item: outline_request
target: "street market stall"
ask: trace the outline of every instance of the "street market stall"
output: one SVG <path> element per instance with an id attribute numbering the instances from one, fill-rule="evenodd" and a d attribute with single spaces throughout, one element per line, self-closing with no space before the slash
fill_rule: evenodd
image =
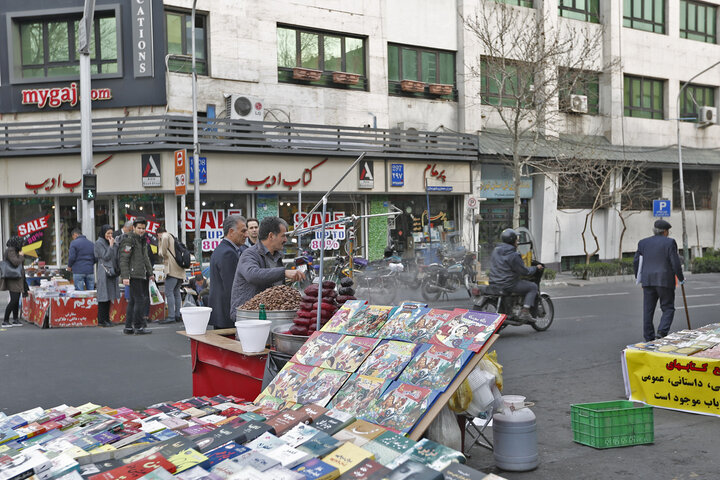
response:
<path id="1" fill-rule="evenodd" d="M 708 415 L 720 416 L 720 399 L 717 394 L 720 389 L 720 322 L 696 329 L 679 331 L 657 340 L 628 346 L 622 353 L 622 363 L 626 394 L 629 399 L 659 407 Z"/>

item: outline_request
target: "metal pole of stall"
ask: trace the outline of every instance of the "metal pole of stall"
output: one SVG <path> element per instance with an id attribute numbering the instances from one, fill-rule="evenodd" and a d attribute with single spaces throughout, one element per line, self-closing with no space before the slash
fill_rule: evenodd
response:
<path id="1" fill-rule="evenodd" d="M 692 198 L 693 208 L 694 214 L 694 218 L 696 229 L 697 252 L 696 253 L 697 256 L 702 256 L 701 251 L 701 249 L 699 239 L 699 230 L 697 218 L 697 213 L 695 199 L 694 190 L 690 191 Z"/>
<path id="2" fill-rule="evenodd" d="M 323 270 L 324 266 L 325 238 L 326 217 L 327 205 L 327 194 L 322 197 L 322 212 L 321 235 L 320 258 L 318 292 L 318 303 L 316 321 L 316 331 L 321 330 L 322 296 Z"/>
<path id="3" fill-rule="evenodd" d="M 298 218 L 303 219 L 302 212 L 302 192 L 300 189 L 298 192 Z M 302 235 L 298 235 L 297 241 L 298 251 L 298 255 L 300 255 L 302 250 L 302 238 L 301 240 Z M 294 229 L 299 229 L 303 222 L 301 221 L 300 223 L 295 225 Z"/>
<path id="4" fill-rule="evenodd" d="M 195 225 L 194 252 L 201 271 L 202 269 L 202 254 L 200 197 L 199 164 L 198 116 L 197 105 L 197 79 L 196 56 L 196 36 L 195 32 L 196 10 L 196 6 L 197 0 L 193 0 L 191 15 L 191 32 L 192 66 L 192 99 L 193 121 L 193 159 L 195 170 L 194 195 Z"/>
<path id="5" fill-rule="evenodd" d="M 430 201 L 427 176 L 425 178 L 426 201 L 427 203 L 427 216 L 428 236 L 428 240 L 430 246 L 432 243 L 431 236 L 431 232 L 430 209 Z"/>

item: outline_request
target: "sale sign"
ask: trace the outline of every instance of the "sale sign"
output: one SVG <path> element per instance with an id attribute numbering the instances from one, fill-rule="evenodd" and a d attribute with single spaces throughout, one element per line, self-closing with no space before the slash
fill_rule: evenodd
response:
<path id="1" fill-rule="evenodd" d="M 23 240 L 24 245 L 22 248 L 22 252 L 27 255 L 37 257 L 36 250 L 41 247 L 45 229 L 49 227 L 50 214 L 45 215 L 42 213 L 38 216 L 21 221 L 17 226 L 17 233 Z"/>
<path id="2" fill-rule="evenodd" d="M 327 225 L 325 229 L 325 238 L 323 242 L 321 227 L 323 218 L 321 213 L 313 213 L 308 219 L 308 215 L 303 212 L 299 212 L 294 214 L 294 224 L 299 228 L 316 228 L 314 231 L 314 239 L 311 240 L 310 247 L 313 250 L 336 250 L 340 248 L 340 241 L 346 239 L 346 227 L 344 223 L 339 223 L 331 225 Z M 326 224 L 339 220 L 345 217 L 345 212 L 330 212 L 326 213 L 325 220 Z"/>

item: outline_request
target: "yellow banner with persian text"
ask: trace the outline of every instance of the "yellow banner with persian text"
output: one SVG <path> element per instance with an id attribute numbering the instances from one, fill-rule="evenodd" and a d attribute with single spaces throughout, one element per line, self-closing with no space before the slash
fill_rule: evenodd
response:
<path id="1" fill-rule="evenodd" d="M 650 405 L 667 408 L 720 416 L 720 359 L 705 358 L 696 356 L 684 356 L 630 349 L 626 349 L 624 353 L 630 390 L 630 400 L 640 401 Z"/>

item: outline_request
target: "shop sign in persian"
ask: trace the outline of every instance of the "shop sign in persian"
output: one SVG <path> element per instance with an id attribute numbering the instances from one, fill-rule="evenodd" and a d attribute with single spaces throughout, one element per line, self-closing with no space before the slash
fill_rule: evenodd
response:
<path id="1" fill-rule="evenodd" d="M 344 223 L 337 224 L 326 226 L 324 248 L 326 250 L 336 250 L 340 248 L 340 241 L 345 240 L 346 236 L 346 227 Z M 313 213 L 308 220 L 307 214 L 303 212 L 299 212 L 294 214 L 294 225 L 300 225 L 300 228 L 320 227 L 322 224 L 322 213 Z M 320 250 L 323 245 L 321 228 L 319 228 L 313 232 L 314 237 L 310 243 L 311 250 Z M 325 218 L 326 224 L 340 219 L 345 217 L 345 212 L 327 212 Z"/>
<path id="2" fill-rule="evenodd" d="M 252 187 L 256 190 L 261 186 L 266 189 L 277 187 L 287 188 L 288 191 L 292 191 L 293 188 L 300 186 L 307 186 L 312 182 L 314 169 L 315 170 L 327 162 L 328 158 L 325 158 L 311 167 L 303 169 L 302 173 L 294 173 L 283 175 L 283 171 L 278 171 L 277 175 L 273 174 L 268 175 L 263 178 L 251 179 L 246 176 L 245 181 L 247 186 Z"/>
<path id="3" fill-rule="evenodd" d="M 161 187 L 160 154 L 142 154 L 141 158 L 142 176 L 142 187 Z"/>
<path id="4" fill-rule="evenodd" d="M 61 297 L 52 299 L 50 308 L 49 323 L 50 328 L 65 327 L 80 327 L 93 326 L 97 325 L 98 305 L 97 298 L 79 298 Z"/>
<path id="5" fill-rule="evenodd" d="M 359 167 L 358 187 L 361 189 L 374 189 L 374 162 L 372 161 L 363 160 L 360 164 Z"/>
<path id="6" fill-rule="evenodd" d="M 58 174 L 57 178 L 53 177 L 49 177 L 38 183 L 25 182 L 25 186 L 27 190 L 33 191 L 34 194 L 38 194 L 41 189 L 48 193 L 52 191 L 56 188 L 62 187 L 68 189 L 70 193 L 74 193 L 74 189 L 81 185 L 82 179 L 75 182 L 68 182 L 62 179 L 62 174 Z"/>
<path id="7" fill-rule="evenodd" d="M 400 187 L 404 186 L 404 164 L 391 164 L 391 186 L 396 187 Z"/>
<path id="8" fill-rule="evenodd" d="M 481 169 L 481 179 L 480 186 L 478 190 L 478 197 L 489 199 L 514 198 L 515 189 L 513 178 L 512 170 L 502 165 L 484 165 Z M 531 177 L 523 176 L 520 180 L 520 198 L 532 198 L 533 183 Z"/>
<path id="9" fill-rule="evenodd" d="M 660 407 L 711 415 L 720 416 L 720 402 L 718 395 L 720 388 L 720 359 L 676 355 L 632 349 L 625 349 L 624 354 L 624 365 L 626 377 L 626 388 L 629 399 Z"/>

